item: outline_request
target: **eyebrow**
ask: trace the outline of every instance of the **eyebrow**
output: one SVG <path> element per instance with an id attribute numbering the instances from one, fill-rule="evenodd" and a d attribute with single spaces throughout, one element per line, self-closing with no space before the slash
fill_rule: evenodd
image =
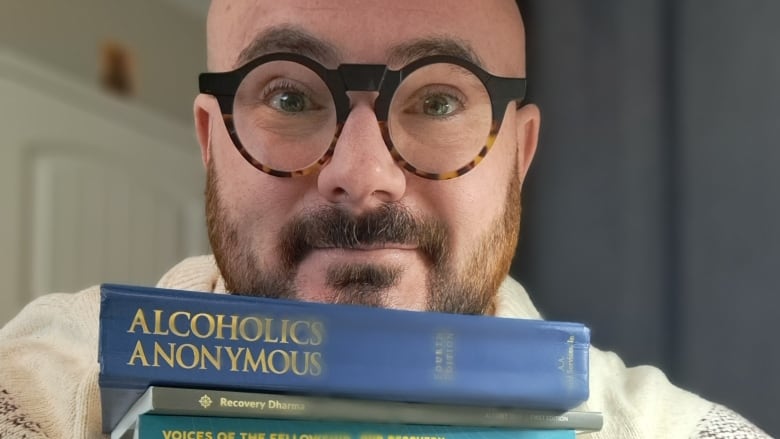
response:
<path id="1" fill-rule="evenodd" d="M 290 25 L 280 25 L 269 28 L 260 34 L 239 54 L 234 67 L 237 68 L 262 55 L 277 52 L 288 52 L 300 54 L 315 59 L 323 64 L 338 64 L 341 57 L 338 49 L 333 45 L 318 38 L 298 27 Z M 387 65 L 400 67 L 423 57 L 438 55 L 447 55 L 457 57 L 468 61 L 478 66 L 483 67 L 482 61 L 470 45 L 466 42 L 453 37 L 444 36 L 440 37 L 423 38 L 404 42 L 390 48 L 387 53 Z"/>
<path id="2" fill-rule="evenodd" d="M 300 54 L 314 59 L 323 64 L 335 64 L 340 57 L 336 47 L 315 37 L 298 27 L 287 25 L 280 25 L 268 29 L 259 35 L 245 48 L 241 52 L 236 61 L 236 68 L 256 58 L 266 54 L 277 52 L 288 52 Z"/>
<path id="3" fill-rule="evenodd" d="M 391 48 L 388 53 L 387 65 L 399 66 L 403 66 L 418 59 L 429 56 L 440 55 L 445 55 L 457 57 L 470 62 L 480 67 L 484 67 L 482 61 L 473 49 L 467 42 L 451 37 L 434 37 L 414 40 L 402 43 Z"/>

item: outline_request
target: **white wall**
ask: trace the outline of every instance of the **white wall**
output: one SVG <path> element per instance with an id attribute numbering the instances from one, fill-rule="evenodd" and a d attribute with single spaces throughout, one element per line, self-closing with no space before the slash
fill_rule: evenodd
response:
<path id="1" fill-rule="evenodd" d="M 197 92 L 197 74 L 205 69 L 205 16 L 177 1 L 151 0 L 3 0 L 0 16 L 0 127 L 3 133 L 0 156 L 0 276 L 6 286 L 0 293 L 0 326 L 37 295 L 55 291 L 72 292 L 103 281 L 154 284 L 159 276 L 184 256 L 208 252 L 202 204 L 204 181 L 199 152 L 192 125 L 192 102 Z M 101 49 L 107 40 L 118 43 L 133 51 L 137 76 L 135 96 L 124 99 L 104 92 L 100 84 Z"/>
<path id="2" fill-rule="evenodd" d="M 0 16 L 0 46 L 25 55 L 50 66 L 57 71 L 99 88 L 100 50 L 106 40 L 116 41 L 131 48 L 135 54 L 138 76 L 138 94 L 136 100 L 138 104 L 149 108 L 188 126 L 192 124 L 192 100 L 197 92 L 197 74 L 205 69 L 205 17 L 175 2 L 156 0 L 134 0 L 128 1 L 108 0 L 3 0 Z M 203 0 L 186 0 L 202 5 Z"/>

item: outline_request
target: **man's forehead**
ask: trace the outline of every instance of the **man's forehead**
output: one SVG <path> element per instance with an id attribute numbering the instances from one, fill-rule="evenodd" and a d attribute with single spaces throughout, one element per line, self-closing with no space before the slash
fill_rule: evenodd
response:
<path id="1" fill-rule="evenodd" d="M 364 62 L 388 64 L 398 67 L 414 59 L 431 54 L 445 54 L 461 57 L 482 66 L 485 53 L 503 45 L 488 41 L 492 38 L 515 39 L 508 46 L 518 46 L 517 58 L 523 58 L 522 26 L 513 1 L 487 0 L 476 9 L 471 2 L 456 1 L 396 0 L 392 2 L 379 2 L 372 0 L 325 2 L 314 0 L 287 0 L 283 2 L 251 1 L 233 2 L 222 0 L 214 0 L 209 15 L 209 67 L 213 70 L 232 69 L 264 53 L 287 51 L 304 54 L 329 65 L 347 62 Z"/>

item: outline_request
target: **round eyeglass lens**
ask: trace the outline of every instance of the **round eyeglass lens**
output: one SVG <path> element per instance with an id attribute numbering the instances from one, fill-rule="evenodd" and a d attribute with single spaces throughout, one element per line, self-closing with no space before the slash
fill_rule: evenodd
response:
<path id="1" fill-rule="evenodd" d="M 233 111 L 235 131 L 242 148 L 253 158 L 261 164 L 277 171 L 295 171 L 311 166 L 323 156 L 333 141 L 337 129 L 335 105 L 328 87 L 316 73 L 300 63 L 288 61 L 272 61 L 258 66 L 245 76 L 236 92 Z"/>
<path id="2" fill-rule="evenodd" d="M 492 124 L 492 109 L 489 95 L 480 79 L 467 69 L 457 65 L 445 63 L 436 63 L 419 68 L 405 78 L 394 95 L 389 108 L 388 121 L 389 135 L 396 150 L 407 162 L 418 170 L 433 173 L 445 173 L 457 170 L 473 162 L 485 146 L 490 146 L 490 136 Z"/>

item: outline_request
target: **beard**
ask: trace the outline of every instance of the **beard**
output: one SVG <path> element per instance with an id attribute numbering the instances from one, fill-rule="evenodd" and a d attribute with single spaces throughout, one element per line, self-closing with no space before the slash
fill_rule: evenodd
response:
<path id="1" fill-rule="evenodd" d="M 459 267 L 452 253 L 450 233 L 444 222 L 432 217 L 418 217 L 399 203 L 387 203 L 358 217 L 336 206 L 327 206 L 303 212 L 293 218 L 282 228 L 273 251 L 278 256 L 276 268 L 265 266 L 257 248 L 253 247 L 249 232 L 243 235 L 224 207 L 219 190 L 219 180 L 212 160 L 208 165 L 206 191 L 206 215 L 210 244 L 227 289 L 232 294 L 296 300 L 300 296 L 294 282 L 299 264 L 312 251 L 319 248 L 355 248 L 386 243 L 413 245 L 421 252 L 430 266 L 425 287 L 425 310 L 464 314 L 494 314 L 498 289 L 508 273 L 516 248 L 520 225 L 520 183 L 517 171 L 507 184 L 507 195 L 503 211 L 474 243 Z M 396 287 L 403 273 L 403 268 L 388 264 L 364 263 L 344 263 L 327 268 L 326 285 L 333 293 L 327 301 L 378 307 L 391 307 L 388 291 Z"/>

